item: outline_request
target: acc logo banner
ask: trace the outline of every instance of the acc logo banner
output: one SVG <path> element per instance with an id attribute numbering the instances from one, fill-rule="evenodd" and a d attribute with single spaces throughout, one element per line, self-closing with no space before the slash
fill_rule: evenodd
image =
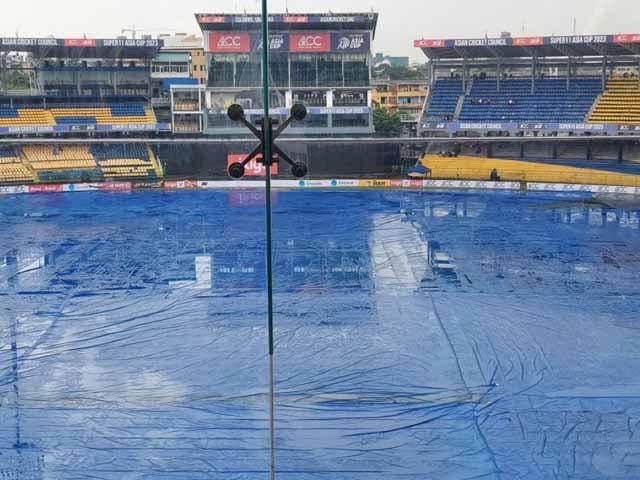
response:
<path id="1" fill-rule="evenodd" d="M 246 53 L 250 52 L 250 37 L 248 33 L 240 32 L 210 32 L 209 37 L 209 51 L 212 52 L 239 53 Z"/>
<path id="2" fill-rule="evenodd" d="M 290 36 L 290 52 L 331 52 L 331 38 L 329 33 L 309 32 L 304 33 L 292 33 Z"/>

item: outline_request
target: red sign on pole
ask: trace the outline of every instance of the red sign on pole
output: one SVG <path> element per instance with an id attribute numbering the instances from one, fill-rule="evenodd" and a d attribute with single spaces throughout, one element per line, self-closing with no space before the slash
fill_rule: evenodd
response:
<path id="1" fill-rule="evenodd" d="M 266 175 L 266 169 L 264 165 L 258 161 L 262 159 L 262 155 L 258 155 L 258 156 L 251 160 L 245 167 L 245 176 L 250 177 L 260 177 Z M 229 167 L 234 163 L 238 163 L 242 162 L 246 159 L 247 155 L 245 154 L 228 154 L 227 165 Z M 273 164 L 271 167 L 271 175 L 278 175 L 278 164 Z"/>
<path id="2" fill-rule="evenodd" d="M 251 51 L 250 42 L 250 37 L 248 33 L 244 32 L 209 32 L 209 51 L 216 53 L 247 53 Z"/>
<path id="3" fill-rule="evenodd" d="M 331 37 L 329 32 L 307 32 L 303 33 L 290 33 L 290 51 L 296 53 L 312 52 L 313 53 L 325 53 L 331 51 Z"/>

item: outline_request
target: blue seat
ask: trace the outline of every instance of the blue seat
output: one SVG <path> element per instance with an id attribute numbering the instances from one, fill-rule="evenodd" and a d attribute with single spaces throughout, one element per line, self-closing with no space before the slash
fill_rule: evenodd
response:
<path id="1" fill-rule="evenodd" d="M 536 80 L 533 92 L 531 79 L 507 79 L 500 82 L 499 92 L 497 78 L 474 79 L 470 93 L 465 99 L 460 115 L 460 121 L 515 122 L 583 122 L 597 97 L 601 92 L 602 82 L 600 78 L 585 77 L 583 78 L 572 78 L 568 89 L 566 78 Z"/>

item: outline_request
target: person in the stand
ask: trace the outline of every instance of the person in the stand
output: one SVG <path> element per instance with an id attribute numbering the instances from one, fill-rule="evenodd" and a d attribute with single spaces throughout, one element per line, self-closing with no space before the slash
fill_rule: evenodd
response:
<path id="1" fill-rule="evenodd" d="M 493 181 L 500 181 L 500 176 L 499 176 L 497 168 L 493 168 L 493 169 L 490 174 L 490 180 Z"/>

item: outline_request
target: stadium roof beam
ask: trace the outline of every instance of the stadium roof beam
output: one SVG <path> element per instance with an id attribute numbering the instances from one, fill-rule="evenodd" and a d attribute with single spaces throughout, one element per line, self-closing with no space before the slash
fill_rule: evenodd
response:
<path id="1" fill-rule="evenodd" d="M 463 53 L 466 58 L 489 58 L 495 55 L 496 50 L 501 57 L 509 57 L 513 58 L 534 56 L 541 57 L 577 57 L 606 55 L 611 56 L 637 55 L 637 50 L 632 47 L 640 43 L 640 34 L 624 34 L 622 35 L 527 37 L 490 38 L 470 39 L 421 39 L 414 42 L 415 48 L 421 48 L 428 58 L 438 58 L 445 59 L 460 58 L 460 48 L 464 48 Z"/>
<path id="2" fill-rule="evenodd" d="M 510 58 L 500 57 L 502 67 L 526 67 L 531 65 L 531 59 L 536 58 L 537 65 L 546 66 L 563 66 L 567 64 L 567 57 L 557 57 L 549 58 L 528 56 L 520 58 Z M 465 59 L 470 68 L 479 67 L 477 68 L 496 65 L 496 59 L 492 58 L 475 59 L 469 58 L 464 59 L 458 58 L 454 59 L 430 59 L 437 68 L 461 68 Z M 574 57 L 574 65 L 581 67 L 599 66 L 602 62 L 603 56 L 582 58 L 580 57 Z M 626 56 L 622 57 L 616 56 L 606 56 L 607 60 L 620 65 L 637 66 L 639 57 L 635 56 Z"/>
<path id="3" fill-rule="evenodd" d="M 372 30 L 372 38 L 375 38 L 378 17 L 378 13 L 370 12 L 334 13 L 329 12 L 321 13 L 290 13 L 273 13 L 269 15 L 269 28 L 274 28 L 278 30 L 312 30 L 316 29 L 329 30 Z M 217 30 L 222 31 L 253 30 L 260 28 L 260 15 L 256 13 L 252 14 L 204 13 L 196 13 L 195 17 L 202 31 Z"/>

